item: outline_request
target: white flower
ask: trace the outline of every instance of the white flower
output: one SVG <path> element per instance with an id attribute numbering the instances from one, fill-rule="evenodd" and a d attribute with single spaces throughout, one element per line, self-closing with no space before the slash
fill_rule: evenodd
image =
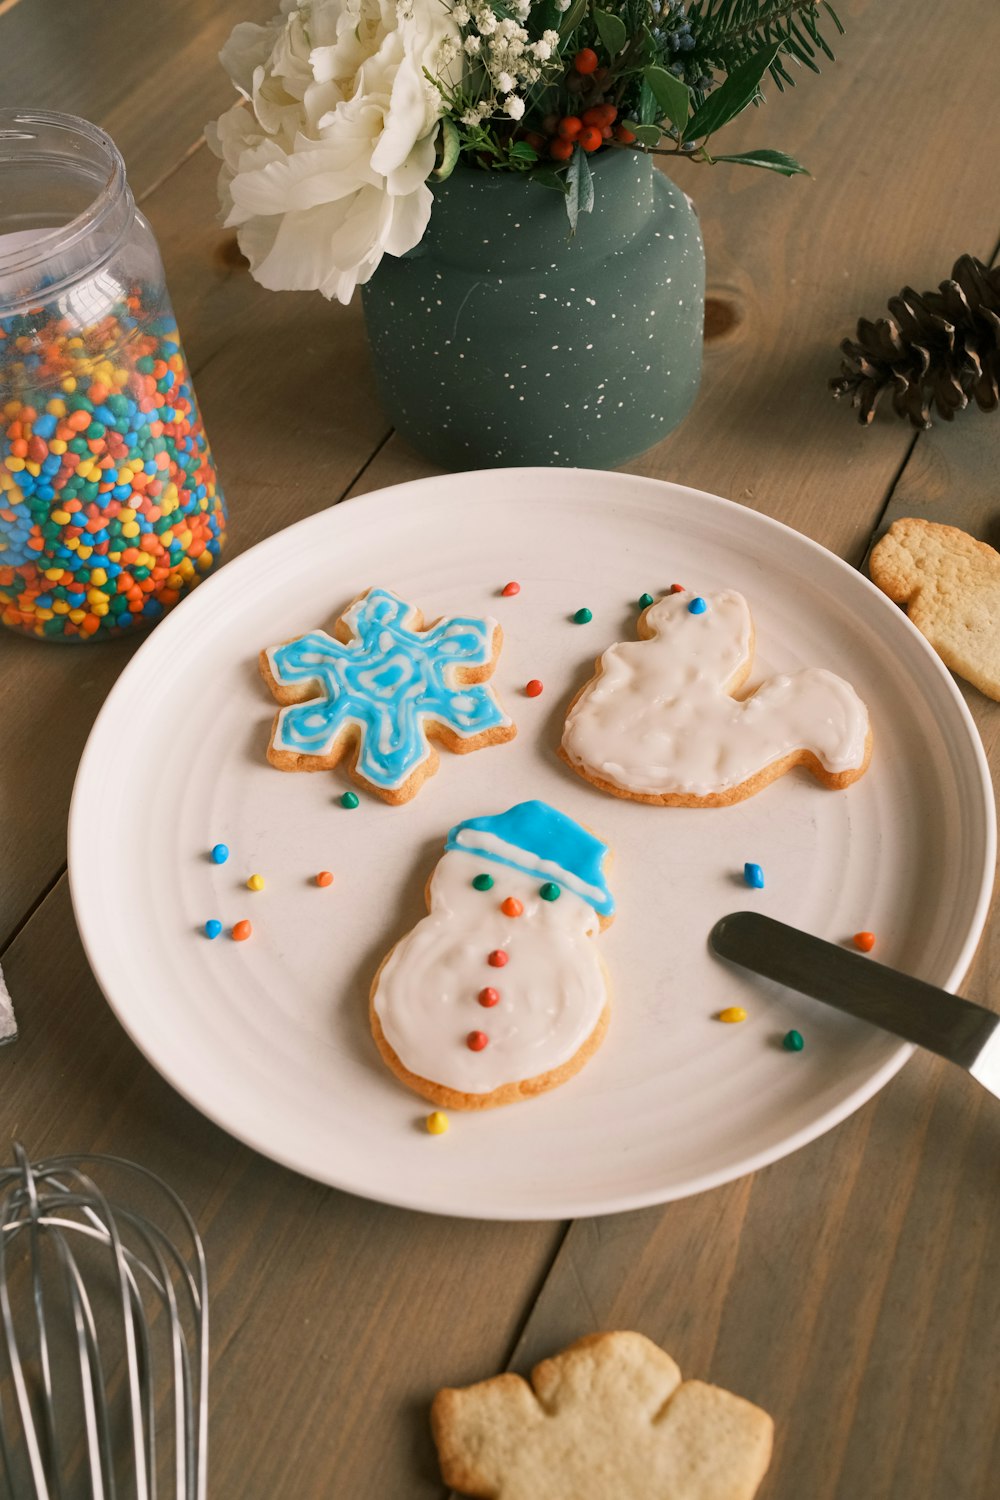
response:
<path id="1" fill-rule="evenodd" d="M 507 97 L 504 105 L 507 114 L 514 120 L 519 120 L 524 115 L 525 109 L 525 101 L 519 96 L 512 94 Z"/>
<path id="2" fill-rule="evenodd" d="M 452 14 L 457 25 L 463 26 L 469 23 L 470 19 L 470 13 L 465 5 L 457 5 L 453 7 Z"/>
<path id="3" fill-rule="evenodd" d="M 540 40 L 533 45 L 532 50 L 536 59 L 543 62 L 548 60 L 551 56 L 551 47 L 544 40 Z"/>
<path id="4" fill-rule="evenodd" d="M 471 35 L 465 38 L 463 45 L 467 54 L 474 55 L 480 51 L 481 45 L 480 37 Z"/>
<path id="5" fill-rule="evenodd" d="M 505 71 L 501 71 L 497 76 L 496 81 L 499 91 L 503 94 L 510 94 L 516 87 L 516 81 L 510 74 Z"/>
<path id="6" fill-rule="evenodd" d="M 486 36 L 492 35 L 497 29 L 498 24 L 495 16 L 491 10 L 484 7 L 475 15 L 475 21 L 477 28 L 481 35 Z"/>
<path id="7" fill-rule="evenodd" d="M 553 51 L 557 49 L 559 45 L 559 35 L 557 31 L 549 29 L 543 32 L 542 39 L 549 47 Z"/>
<path id="8" fill-rule="evenodd" d="M 558 12 L 564 12 L 569 9 L 572 0 L 555 0 L 555 7 Z"/>
<path id="9" fill-rule="evenodd" d="M 402 255 L 420 241 L 429 217 L 433 196 L 425 183 L 435 160 L 434 135 L 445 103 L 424 72 L 455 82 L 446 71 L 459 55 L 460 37 L 450 9 L 436 0 L 281 0 L 281 14 L 262 27 L 245 24 L 235 28 L 220 57 L 245 100 L 225 113 L 208 133 L 209 144 L 222 159 L 219 187 L 226 225 L 234 225 L 255 279 L 271 289 L 316 289 L 345 303 L 374 272 L 384 253 Z"/>

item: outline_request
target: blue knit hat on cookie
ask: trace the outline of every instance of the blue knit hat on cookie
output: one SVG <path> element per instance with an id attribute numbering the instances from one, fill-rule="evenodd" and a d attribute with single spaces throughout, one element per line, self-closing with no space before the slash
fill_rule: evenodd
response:
<path id="1" fill-rule="evenodd" d="M 607 846 L 571 818 L 541 801 L 534 800 L 521 803 L 500 814 L 468 819 L 451 828 L 446 843 L 446 851 L 458 849 L 489 861 L 505 865 L 556 883 L 585 900 L 602 916 L 611 916 L 614 911 L 614 901 L 606 883 L 602 867 L 608 852 Z"/>

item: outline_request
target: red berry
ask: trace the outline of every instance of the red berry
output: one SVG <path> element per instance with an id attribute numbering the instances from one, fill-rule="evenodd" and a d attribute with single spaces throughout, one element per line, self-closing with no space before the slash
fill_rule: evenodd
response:
<path id="1" fill-rule="evenodd" d="M 583 112 L 582 119 L 584 125 L 602 128 L 612 124 L 617 117 L 617 109 L 613 104 L 605 102 L 591 106 Z"/>
<path id="2" fill-rule="evenodd" d="M 573 61 L 573 67 L 576 72 L 582 75 L 589 75 L 595 73 L 599 65 L 599 60 L 595 51 L 590 48 L 583 48 L 576 55 Z"/>
<path id="3" fill-rule="evenodd" d="M 483 1050 L 488 1044 L 488 1038 L 486 1034 L 480 1031 L 473 1031 L 468 1034 L 467 1040 L 467 1044 L 470 1050 L 477 1051 Z"/>
<path id="4" fill-rule="evenodd" d="M 579 144 L 585 152 L 591 153 L 599 148 L 603 142 L 601 130 L 594 126 L 585 127 L 579 138 Z"/>
<path id="5" fill-rule="evenodd" d="M 546 136 L 550 136 L 554 134 L 557 128 L 560 117 L 557 113 L 550 113 L 543 117 L 541 124 L 541 129 Z"/>
<path id="6" fill-rule="evenodd" d="M 575 142 L 557 137 L 549 143 L 549 154 L 551 158 L 560 161 L 568 161 L 573 153 Z"/>
<path id="7" fill-rule="evenodd" d="M 500 999 L 500 995 L 499 991 L 492 987 L 485 987 L 479 993 L 478 998 L 479 1004 L 485 1008 L 491 1008 L 497 1004 Z"/>
<path id="8" fill-rule="evenodd" d="M 547 141 L 546 137 L 539 133 L 534 131 L 529 131 L 523 137 L 524 142 L 539 154 L 544 152 L 547 145 Z"/>
<path id="9" fill-rule="evenodd" d="M 601 128 L 601 135 L 603 140 L 608 140 L 612 138 L 613 132 L 611 125 L 606 125 Z"/>
<path id="10" fill-rule="evenodd" d="M 635 133 L 623 124 L 620 123 L 614 126 L 613 134 L 615 139 L 625 145 L 633 144 L 637 138 Z"/>
<path id="11" fill-rule="evenodd" d="M 561 119 L 557 127 L 558 136 L 565 140 L 573 140 L 580 135 L 583 125 L 583 121 L 579 116 L 571 115 Z"/>

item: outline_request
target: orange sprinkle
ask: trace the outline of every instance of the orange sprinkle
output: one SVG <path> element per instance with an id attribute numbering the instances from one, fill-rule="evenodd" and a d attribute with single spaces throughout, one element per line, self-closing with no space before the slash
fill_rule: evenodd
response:
<path id="1" fill-rule="evenodd" d="M 318 873 L 315 877 L 315 881 L 317 886 L 324 888 L 329 886 L 333 883 L 334 877 L 330 871 L 325 870 Z"/>
<path id="2" fill-rule="evenodd" d="M 244 919 L 235 923 L 232 929 L 232 938 L 236 941 L 243 941 L 249 938 L 252 932 L 252 927 L 250 922 Z"/>
<path id="3" fill-rule="evenodd" d="M 523 905 L 516 897 L 508 897 L 501 903 L 501 911 L 507 916 L 513 918 L 519 917 L 523 912 Z"/>
<path id="4" fill-rule="evenodd" d="M 869 931 L 860 931 L 853 936 L 853 943 L 860 951 L 865 952 L 871 951 L 875 944 L 876 939 L 875 934 Z"/>

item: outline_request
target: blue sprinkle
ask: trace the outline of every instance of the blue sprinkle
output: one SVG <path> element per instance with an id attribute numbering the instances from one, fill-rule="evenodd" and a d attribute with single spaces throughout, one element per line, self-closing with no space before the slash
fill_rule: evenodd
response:
<path id="1" fill-rule="evenodd" d="M 206 921 L 204 929 L 206 937 L 210 939 L 215 939 L 222 933 L 222 922 L 217 919 L 210 919 Z"/>
<path id="2" fill-rule="evenodd" d="M 688 610 L 693 614 L 699 615 L 705 613 L 707 609 L 707 604 L 704 598 L 697 596 L 688 603 Z"/>
<path id="3" fill-rule="evenodd" d="M 212 848 L 211 853 L 211 858 L 213 862 L 220 865 L 225 863 L 229 857 L 230 851 L 228 846 L 223 843 L 219 843 Z"/>
<path id="4" fill-rule="evenodd" d="M 748 862 L 744 866 L 744 878 L 747 885 L 753 888 L 760 889 L 764 888 L 765 882 L 762 868 L 759 864 Z"/>
<path id="5" fill-rule="evenodd" d="M 47 442 L 54 434 L 57 426 L 57 417 L 51 414 L 44 414 L 35 418 L 33 425 L 33 433 Z"/>

